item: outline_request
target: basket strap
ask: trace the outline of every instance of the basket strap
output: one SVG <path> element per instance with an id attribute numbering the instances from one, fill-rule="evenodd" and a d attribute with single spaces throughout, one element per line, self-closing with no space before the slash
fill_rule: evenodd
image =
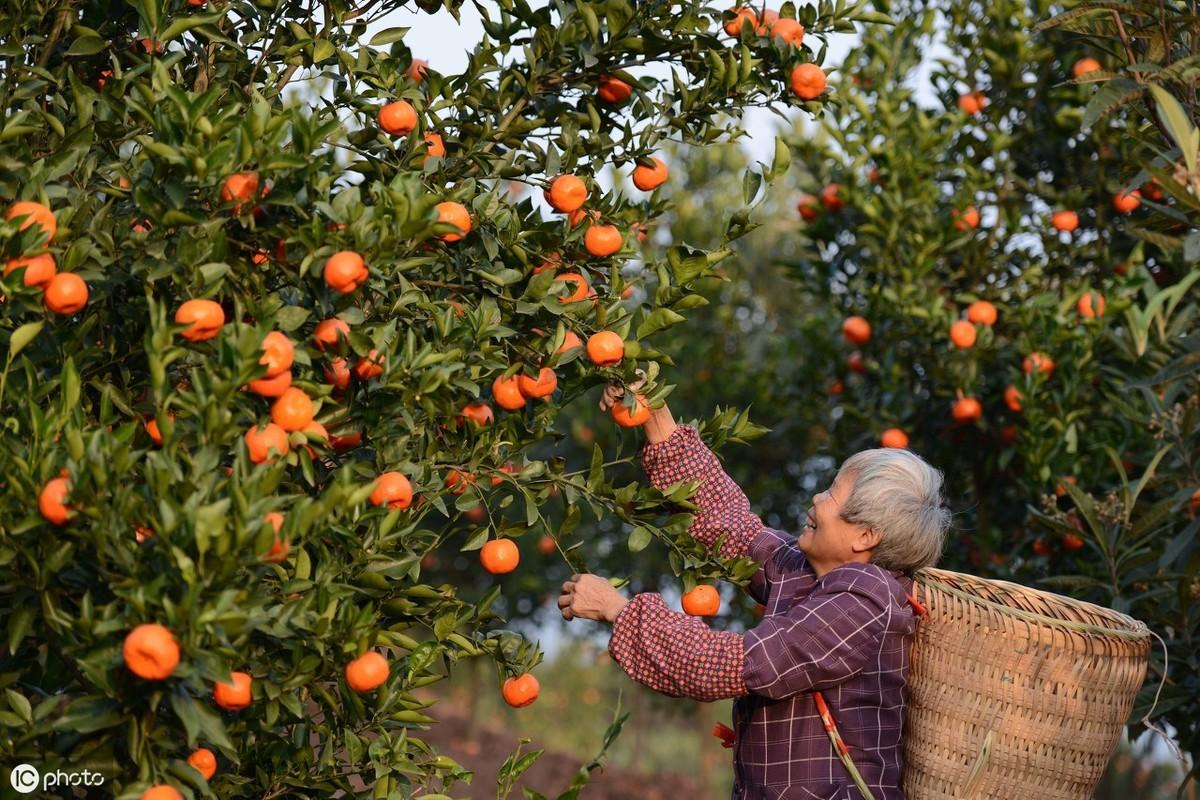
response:
<path id="1" fill-rule="evenodd" d="M 830 738 L 835 751 L 850 775 L 855 784 L 866 800 L 875 800 L 865 780 L 857 769 L 850 755 L 849 750 L 839 732 L 821 692 L 813 691 L 813 697 L 818 713 Z"/>

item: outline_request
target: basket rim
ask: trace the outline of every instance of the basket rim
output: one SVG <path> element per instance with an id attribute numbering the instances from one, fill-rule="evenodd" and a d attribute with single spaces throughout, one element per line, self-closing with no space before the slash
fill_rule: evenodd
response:
<path id="1" fill-rule="evenodd" d="M 1092 603 L 1012 582 L 930 567 L 919 569 L 914 575 L 914 584 L 927 588 L 935 586 L 938 590 L 945 591 L 969 602 L 995 609 L 1004 615 L 1015 617 L 1030 622 L 1085 633 L 1137 642 L 1150 639 L 1151 635 L 1147 624 L 1126 614 Z M 1021 593 L 1031 594 L 1058 601 L 1100 610 L 1104 615 L 1117 617 L 1120 621 L 1128 624 L 1130 629 L 1108 628 L 1093 624 L 1059 619 L 1045 615 L 1001 604 L 948 585 L 938 578 L 938 575 L 960 575 Z"/>

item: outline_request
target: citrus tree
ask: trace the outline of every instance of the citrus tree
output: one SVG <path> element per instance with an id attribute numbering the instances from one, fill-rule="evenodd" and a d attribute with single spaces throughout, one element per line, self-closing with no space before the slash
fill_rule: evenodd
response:
<path id="1" fill-rule="evenodd" d="M 633 428 L 671 390 L 658 371 L 670 359 L 650 343 L 704 301 L 694 290 L 752 225 L 748 208 L 731 211 L 717 245 L 638 251 L 639 240 L 671 205 L 670 166 L 655 157 L 669 141 L 705 148 L 737 128 L 743 108 L 793 103 L 816 114 L 826 102 L 822 37 L 882 17 L 857 3 L 735 12 L 610 0 L 535 8 L 519 0 L 479 6 L 485 32 L 461 75 L 444 74 L 411 50 L 403 28 L 381 28 L 400 3 L 175 2 L 144 0 L 122 5 L 56 0 L 10 4 L 4 12 L 0 193 L 4 201 L 0 397 L 0 587 L 3 756 L 7 763 L 99 772 L 117 797 L 441 796 L 469 774 L 419 738 L 436 714 L 413 691 L 441 680 L 461 658 L 489 656 L 511 706 L 536 700 L 538 649 L 495 625 L 499 587 L 432 582 L 423 571 L 439 553 L 468 552 L 489 576 L 518 571 L 523 548 L 545 534 L 574 570 L 586 564 L 575 529 L 581 504 L 624 520 L 635 549 L 658 535 L 687 582 L 721 574 L 745 580 L 753 564 L 713 561 L 686 536 L 687 514 L 661 515 L 671 497 L 632 484 L 614 485 L 602 455 L 571 471 L 546 440 L 562 409 L 595 384 L 648 376 L 614 421 Z M 746 180 L 770 182 L 786 170 L 784 149 Z M 606 189 L 596 176 L 611 168 L 634 181 Z M 649 289 L 627 303 L 622 296 L 635 272 Z M 516 757 L 499 779 L 503 790 L 530 760 Z M 458 13 L 451 3 L 417 3 L 427 13 Z M 329 87 L 320 96 L 287 90 L 308 82 Z"/>

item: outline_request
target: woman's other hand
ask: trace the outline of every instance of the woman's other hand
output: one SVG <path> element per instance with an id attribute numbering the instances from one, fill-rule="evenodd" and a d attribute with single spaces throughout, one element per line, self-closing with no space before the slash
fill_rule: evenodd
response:
<path id="1" fill-rule="evenodd" d="M 564 621 L 579 618 L 612 623 L 629 601 L 606 580 L 598 576 L 589 574 L 575 574 L 563 586 L 558 602 Z"/>
<path id="2" fill-rule="evenodd" d="M 665 440 L 673 433 L 677 426 L 667 405 L 665 403 L 660 409 L 652 409 L 649 420 L 642 426 L 648 442 L 652 445 Z M 606 413 L 610 412 L 613 406 L 621 402 L 625 393 L 625 389 L 620 383 L 611 383 L 604 388 L 599 404 L 600 410 Z M 643 377 L 629 386 L 631 390 L 636 391 L 646 382 Z"/>

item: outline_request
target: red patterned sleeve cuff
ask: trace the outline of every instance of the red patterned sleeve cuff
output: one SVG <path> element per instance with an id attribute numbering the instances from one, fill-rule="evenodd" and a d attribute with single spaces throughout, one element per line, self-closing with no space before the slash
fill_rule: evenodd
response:
<path id="1" fill-rule="evenodd" d="M 666 440 L 644 446 L 642 454 L 642 465 L 653 486 L 661 490 L 681 481 L 692 480 L 705 475 L 709 469 L 717 465 L 716 459 L 702 442 L 696 429 L 689 425 L 679 425 Z"/>
<path id="2" fill-rule="evenodd" d="M 743 637 L 739 634 L 712 630 L 699 619 L 668 609 L 661 596 L 653 593 L 643 593 L 634 597 L 616 617 L 609 646 L 610 655 L 632 679 L 668 696 L 688 698 L 708 702 L 747 694 L 743 675 L 745 663 Z"/>

